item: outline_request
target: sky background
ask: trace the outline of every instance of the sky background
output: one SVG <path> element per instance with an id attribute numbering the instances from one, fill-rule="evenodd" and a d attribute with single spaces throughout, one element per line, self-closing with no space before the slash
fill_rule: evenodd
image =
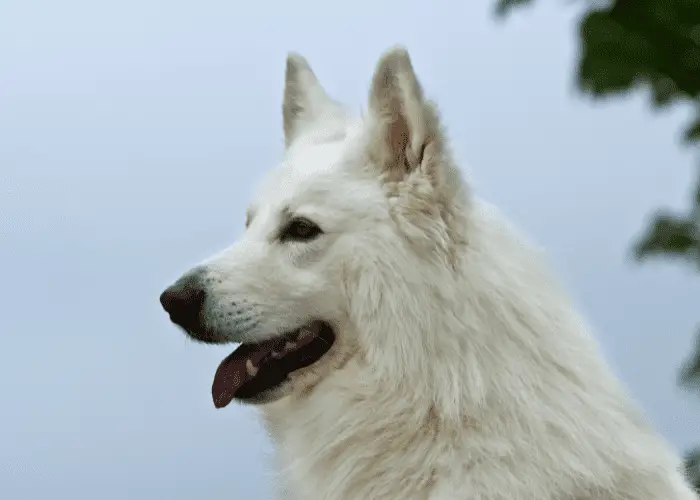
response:
<path id="1" fill-rule="evenodd" d="M 652 114 L 643 96 L 594 104 L 575 93 L 572 76 L 576 57 L 576 11 L 565 2 L 545 2 L 500 24 L 491 16 L 494 0 L 233 2 L 222 0 L 122 0 L 118 2 L 25 0 L 0 3 L 0 499 L 266 499 L 270 492 L 269 444 L 252 410 L 233 406 L 216 412 L 209 397 L 213 372 L 229 349 L 192 344 L 171 324 L 157 302 L 160 291 L 190 266 L 232 242 L 243 229 L 244 211 L 254 182 L 278 160 L 282 149 L 281 104 L 285 53 L 292 49 L 305 54 L 330 94 L 358 109 L 363 106 L 375 61 L 390 44 L 406 44 L 427 93 L 438 101 L 457 156 L 480 195 L 495 203 L 548 252 L 556 270 L 589 319 L 612 365 L 657 428 L 679 449 L 700 441 L 700 402 L 675 386 L 677 368 L 689 351 L 696 322 L 700 280 L 680 266 L 659 263 L 639 267 L 629 260 L 629 246 L 651 211 L 662 204 L 682 208 L 690 192 L 694 155 L 679 146 L 681 127 L 688 115 L 682 110 Z"/>

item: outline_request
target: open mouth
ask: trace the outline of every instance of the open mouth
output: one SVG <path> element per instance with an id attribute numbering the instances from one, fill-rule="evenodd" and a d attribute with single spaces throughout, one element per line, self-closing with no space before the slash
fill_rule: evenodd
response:
<path id="1" fill-rule="evenodd" d="M 297 330 L 273 339 L 259 343 L 243 343 L 232 353 L 222 361 L 216 372 L 212 387 L 213 402 L 217 408 L 224 408 L 234 399 L 249 401 L 259 400 L 267 392 L 273 390 L 286 381 L 290 373 L 315 363 L 329 350 L 336 339 L 332 327 L 321 321 L 313 322 Z"/>

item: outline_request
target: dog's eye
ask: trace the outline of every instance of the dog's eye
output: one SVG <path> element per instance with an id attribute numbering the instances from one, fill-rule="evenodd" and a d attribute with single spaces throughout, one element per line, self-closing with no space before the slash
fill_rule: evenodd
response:
<path id="1" fill-rule="evenodd" d="M 309 241 L 322 234 L 322 230 L 315 224 L 307 219 L 301 218 L 295 218 L 289 222 L 282 232 L 280 238 L 281 241 Z"/>

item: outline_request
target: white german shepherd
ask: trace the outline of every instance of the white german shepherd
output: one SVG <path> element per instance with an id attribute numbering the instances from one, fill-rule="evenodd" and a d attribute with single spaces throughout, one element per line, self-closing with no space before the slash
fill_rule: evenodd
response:
<path id="1" fill-rule="evenodd" d="M 245 234 L 239 242 L 185 274 L 160 297 L 172 320 L 193 338 L 207 343 L 242 343 L 219 367 L 212 386 L 214 404 L 220 408 L 234 400 L 259 406 L 277 449 L 281 498 L 301 500 L 697 500 L 684 478 L 679 458 L 649 425 L 606 365 L 581 318 L 547 274 L 538 255 L 490 207 L 474 199 L 453 161 L 435 106 L 425 98 L 406 51 L 396 47 L 381 57 L 372 80 L 367 115 L 357 118 L 326 94 L 304 58 L 289 54 L 282 111 L 286 149 L 282 164 L 268 176 L 248 209 Z"/>

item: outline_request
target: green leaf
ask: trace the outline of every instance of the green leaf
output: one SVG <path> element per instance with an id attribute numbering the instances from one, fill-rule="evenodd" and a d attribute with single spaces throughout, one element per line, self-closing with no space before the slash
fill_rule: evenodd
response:
<path id="1" fill-rule="evenodd" d="M 648 62 L 646 58 L 652 48 L 645 39 L 632 33 L 628 33 L 620 23 L 606 12 L 592 11 L 582 19 L 579 30 L 582 46 L 582 51 L 579 63 L 578 78 L 580 87 L 596 96 L 630 90 L 641 82 L 643 78 L 648 77 Z"/>
<path id="2" fill-rule="evenodd" d="M 700 141 L 700 116 L 691 125 L 686 131 L 684 135 L 684 140 L 687 142 L 695 142 Z"/>
<path id="3" fill-rule="evenodd" d="M 532 0 L 498 0 L 496 7 L 496 14 L 501 17 L 505 16 L 510 13 L 511 10 L 516 7 L 521 7 L 532 2 Z"/>
<path id="4" fill-rule="evenodd" d="M 690 389 L 700 390 L 700 331 L 698 331 L 696 338 L 694 349 L 690 357 L 686 361 L 681 369 L 680 376 L 680 384 Z M 700 458 L 700 454 L 696 458 L 700 461 Z M 700 466 L 700 462 L 698 463 L 699 468 Z"/>
<path id="5" fill-rule="evenodd" d="M 644 85 L 651 90 L 654 106 L 664 106 L 678 100 L 697 99 L 700 95 L 700 14 L 700 2 L 687 0 L 616 0 L 606 9 L 591 9 L 582 19 L 580 25 L 581 54 L 579 62 L 578 77 L 580 88 L 596 97 L 607 94 L 625 92 Z"/>
<path id="6" fill-rule="evenodd" d="M 635 255 L 638 260 L 661 255 L 672 257 L 678 257 L 697 258 L 700 247 L 697 227 L 693 222 L 684 218 L 664 213 L 658 213 L 647 232 L 638 242 L 635 247 Z"/>

